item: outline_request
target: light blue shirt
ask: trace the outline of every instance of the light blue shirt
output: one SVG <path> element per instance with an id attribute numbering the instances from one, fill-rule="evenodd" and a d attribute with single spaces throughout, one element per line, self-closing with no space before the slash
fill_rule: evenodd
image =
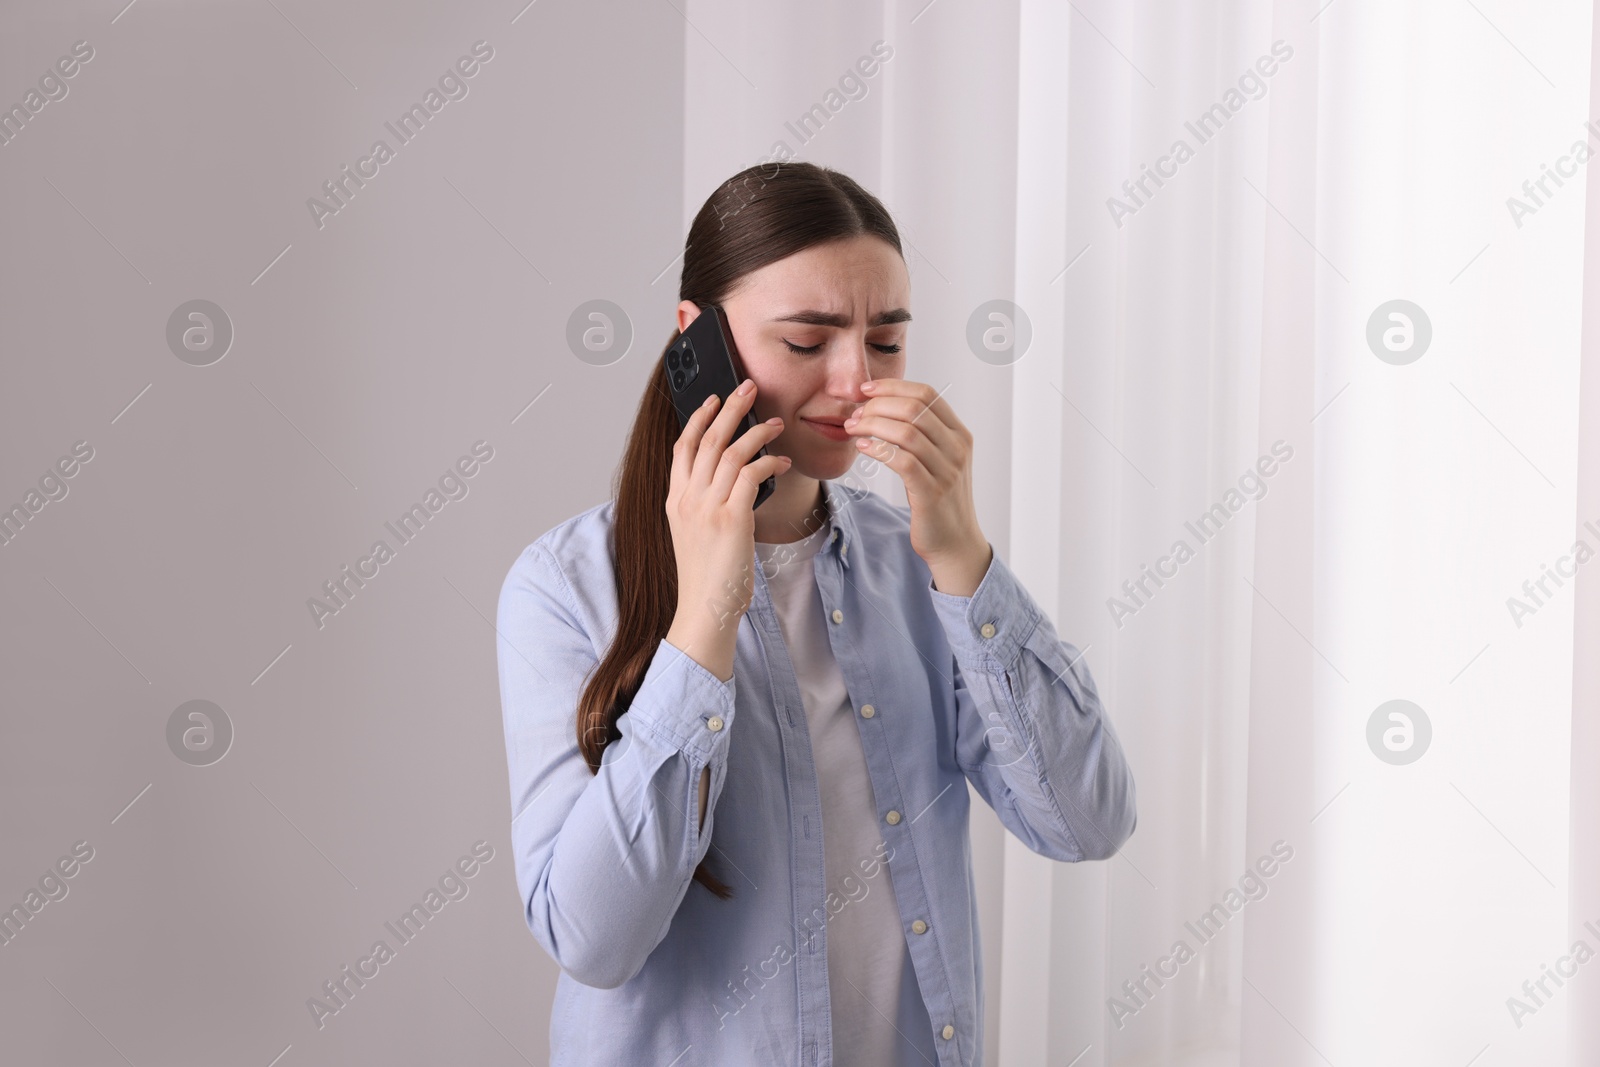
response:
<path id="1" fill-rule="evenodd" d="M 608 500 L 554 527 L 521 552 L 505 579 L 498 607 L 498 658 L 513 817 L 511 838 L 518 886 L 532 935 L 561 967 L 551 1021 L 552 1066 L 625 1064 L 825 1067 L 853 1062 L 848 1049 L 832 1049 L 827 964 L 828 917 L 857 899 L 825 887 L 821 808 L 802 698 L 761 567 L 753 554 L 754 600 L 738 626 L 733 678 L 725 682 L 662 639 L 596 776 L 577 749 L 575 710 L 588 676 L 616 633 L 618 596 L 609 545 L 615 505 Z M 1062 862 L 1109 858 L 1136 828 L 1135 783 L 1087 667 L 997 554 L 970 598 L 940 592 L 909 540 L 910 511 L 863 489 L 825 480 L 831 533 L 813 563 L 833 650 L 856 714 L 884 847 L 862 861 L 862 893 L 891 883 L 916 979 L 906 1004 L 881 1006 L 906 1036 L 903 1063 L 983 1064 L 983 975 L 968 829 L 969 782 L 1007 828 L 1036 853 Z M 691 878 L 702 859 L 735 894 L 723 901 Z M 698 783 L 707 766 L 711 784 L 703 828 L 698 825 Z M 876 861 L 886 863 L 891 878 L 872 881 Z"/>

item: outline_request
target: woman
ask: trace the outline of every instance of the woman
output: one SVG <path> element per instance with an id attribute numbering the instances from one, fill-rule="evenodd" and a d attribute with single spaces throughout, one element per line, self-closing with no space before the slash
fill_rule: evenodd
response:
<path id="1" fill-rule="evenodd" d="M 882 204 L 845 175 L 804 162 L 751 167 L 708 198 L 687 235 L 675 339 L 708 304 L 723 307 L 749 380 L 725 402 L 711 401 L 680 430 L 660 361 L 651 372 L 618 476 L 616 497 L 547 531 L 513 563 L 501 592 L 499 666 L 512 800 L 514 864 L 530 930 L 561 967 L 551 1025 L 551 1063 L 680 1065 L 981 1064 L 984 990 L 968 834 L 969 783 L 1028 848 L 1061 862 L 1109 858 L 1136 823 L 1134 783 L 1088 670 L 982 536 L 972 499 L 970 433 L 933 388 L 903 378 L 910 287 L 897 230 Z M 862 453 L 903 479 L 908 508 L 841 481 Z M 763 422 L 730 444 L 734 427 L 749 410 Z M 771 476 L 777 490 L 753 511 L 758 484 Z"/>

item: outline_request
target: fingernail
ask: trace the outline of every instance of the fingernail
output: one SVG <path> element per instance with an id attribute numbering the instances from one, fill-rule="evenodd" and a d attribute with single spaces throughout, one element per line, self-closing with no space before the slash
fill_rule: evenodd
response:
<path id="1" fill-rule="evenodd" d="M 859 422 L 859 417 L 852 415 L 844 421 L 843 426 L 846 428 L 850 428 Z"/>
<path id="2" fill-rule="evenodd" d="M 738 392 L 742 395 L 748 395 L 755 389 L 755 384 L 752 379 L 746 379 L 738 388 Z"/>
<path id="3" fill-rule="evenodd" d="M 862 386 L 862 390 L 865 392 L 871 392 L 876 388 L 876 383 L 872 381 L 867 381 Z"/>
<path id="4" fill-rule="evenodd" d="M 709 407 L 718 399 L 715 393 L 707 396 L 702 405 L 703 408 Z"/>
<path id="5" fill-rule="evenodd" d="M 765 421 L 770 425 L 783 425 L 783 419 L 775 416 Z"/>

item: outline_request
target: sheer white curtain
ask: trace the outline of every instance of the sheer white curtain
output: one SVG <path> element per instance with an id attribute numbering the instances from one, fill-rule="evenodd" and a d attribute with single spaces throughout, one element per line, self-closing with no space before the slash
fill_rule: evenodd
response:
<path id="1" fill-rule="evenodd" d="M 1574 542 L 1599 550 L 1600 387 L 1579 356 L 1595 351 L 1600 234 L 1584 240 L 1590 115 L 1594 21 L 1589 4 L 1300 2 L 889 4 L 823 12 L 699 0 L 686 6 L 686 221 L 715 183 L 741 167 L 785 152 L 846 170 L 885 198 L 907 237 L 915 319 L 907 374 L 940 386 L 976 435 L 984 529 L 1091 666 L 1138 776 L 1140 826 L 1121 855 L 1105 864 L 1056 865 L 1031 854 L 979 805 L 974 821 L 988 992 L 988 1062 L 1014 1065 L 1595 1063 L 1600 963 L 1563 962 L 1579 939 L 1600 953 L 1599 789 L 1599 574 Z M 1025 353 L 985 357 L 967 344 L 970 318 L 991 299 L 1015 300 L 1032 329 Z M 880 40 L 893 51 L 859 87 L 840 78 Z M 892 475 L 873 486 L 898 499 Z"/>

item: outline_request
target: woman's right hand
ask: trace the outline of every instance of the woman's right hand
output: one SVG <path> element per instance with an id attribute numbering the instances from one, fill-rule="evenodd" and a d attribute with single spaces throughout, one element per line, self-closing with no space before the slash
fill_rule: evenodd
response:
<path id="1" fill-rule="evenodd" d="M 775 417 L 731 441 L 739 423 L 755 401 L 756 383 L 747 378 L 723 405 L 715 395 L 691 416 L 674 446 L 666 510 L 672 537 L 678 574 L 678 606 L 666 639 L 725 682 L 731 677 L 738 621 L 748 609 L 753 596 L 754 503 L 760 483 L 789 469 L 790 457 L 769 455 L 751 460 L 755 453 L 782 432 L 782 419 Z"/>

